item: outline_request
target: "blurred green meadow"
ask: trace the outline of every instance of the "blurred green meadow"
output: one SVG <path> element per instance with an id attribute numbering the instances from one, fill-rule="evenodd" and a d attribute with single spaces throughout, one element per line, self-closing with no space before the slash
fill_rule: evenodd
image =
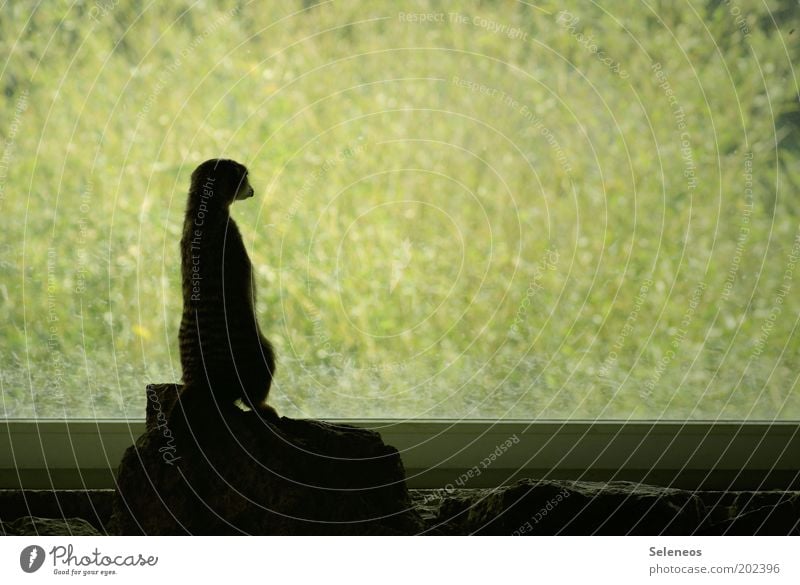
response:
<path id="1" fill-rule="evenodd" d="M 800 171 L 797 4 L 793 1 L 613 2 L 482 2 L 444 5 L 433 2 L 97 2 L 5 3 L 0 10 L 0 297 L 2 417 L 143 417 L 145 384 L 180 380 L 177 334 L 181 311 L 179 241 L 189 173 L 204 159 L 225 155 L 249 166 L 257 197 L 232 207 L 256 270 L 259 320 L 280 356 L 270 401 L 284 415 L 334 418 L 799 419 Z"/>

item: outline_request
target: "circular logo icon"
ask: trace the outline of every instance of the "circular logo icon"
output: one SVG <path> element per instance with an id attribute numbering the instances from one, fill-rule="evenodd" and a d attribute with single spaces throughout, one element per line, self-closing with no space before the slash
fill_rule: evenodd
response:
<path id="1" fill-rule="evenodd" d="M 41 568 L 45 560 L 45 552 L 43 548 L 37 545 L 30 545 L 23 549 L 20 555 L 20 565 L 23 571 L 27 573 L 32 573 Z"/>

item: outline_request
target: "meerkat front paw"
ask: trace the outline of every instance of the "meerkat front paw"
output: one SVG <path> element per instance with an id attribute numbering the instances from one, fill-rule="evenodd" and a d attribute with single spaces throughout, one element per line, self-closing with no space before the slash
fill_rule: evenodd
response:
<path id="1" fill-rule="evenodd" d="M 258 406 L 255 410 L 259 415 L 260 417 L 269 422 L 275 422 L 279 421 L 281 417 L 273 407 L 265 403 Z"/>

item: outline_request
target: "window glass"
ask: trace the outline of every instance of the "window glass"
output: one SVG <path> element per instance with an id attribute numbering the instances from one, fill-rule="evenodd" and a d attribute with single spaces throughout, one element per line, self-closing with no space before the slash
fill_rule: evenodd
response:
<path id="1" fill-rule="evenodd" d="M 0 299 L 2 412 L 5 417 L 142 417 L 146 383 L 180 380 L 177 337 L 181 313 L 179 245 L 189 174 L 203 160 L 223 155 L 248 165 L 256 197 L 232 206 L 255 268 L 258 317 L 280 360 L 270 400 L 283 415 L 318 417 L 585 419 L 799 419 L 797 316 L 800 312 L 800 226 L 796 3 L 750 1 L 640 4 L 563 2 L 484 2 L 455 9 L 428 2 L 138 3 L 92 0 L 81 3 L 6 3 L 0 10 L 0 149 Z"/>

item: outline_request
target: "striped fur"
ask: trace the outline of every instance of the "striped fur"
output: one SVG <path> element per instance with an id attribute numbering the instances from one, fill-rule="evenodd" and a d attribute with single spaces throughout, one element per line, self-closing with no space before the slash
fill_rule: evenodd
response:
<path id="1" fill-rule="evenodd" d="M 239 397 L 248 407 L 275 414 L 265 403 L 275 370 L 275 356 L 271 344 L 261 333 L 255 313 L 255 287 L 252 276 L 252 266 L 236 223 L 229 215 L 229 206 L 234 201 L 252 196 L 246 168 L 235 161 L 216 159 L 201 164 L 194 172 L 188 199 L 181 243 L 182 267 L 183 312 L 179 335 L 180 351 L 184 388 L 181 399 L 184 403 L 190 393 L 201 399 L 214 398 L 217 409 L 231 406 Z"/>

